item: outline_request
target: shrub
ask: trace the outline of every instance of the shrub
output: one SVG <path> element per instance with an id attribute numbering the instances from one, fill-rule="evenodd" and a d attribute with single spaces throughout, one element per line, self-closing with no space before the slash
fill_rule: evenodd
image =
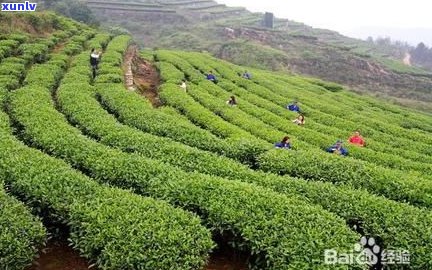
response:
<path id="1" fill-rule="evenodd" d="M 263 188 L 235 181 L 229 181 L 196 173 L 187 173 L 165 164 L 136 155 L 109 149 L 85 138 L 76 130 L 68 125 L 62 116 L 52 107 L 49 94 L 46 89 L 34 87 L 15 91 L 11 98 L 12 115 L 24 128 L 25 137 L 34 144 L 68 160 L 74 165 L 84 169 L 99 180 L 125 188 L 131 188 L 138 193 L 166 200 L 183 208 L 197 212 L 214 231 L 232 236 L 233 241 L 239 249 L 251 250 L 252 254 L 257 254 L 259 267 L 269 269 L 279 269 L 289 267 L 302 267 L 313 264 L 318 269 L 328 269 L 320 261 L 323 249 L 329 244 L 339 250 L 347 249 L 357 236 L 349 230 L 341 220 L 317 207 L 309 205 L 294 197 L 283 196 Z M 307 260 L 303 255 L 306 250 L 310 256 Z M 290 250 L 289 255 L 285 252 L 289 246 Z M 30 103 L 29 98 L 37 102 Z M 44 118 L 49 119 L 49 124 Z"/>
<path id="2" fill-rule="evenodd" d="M 252 145 L 251 149 L 247 143 L 242 143 L 235 139 L 229 140 L 223 140 L 206 131 L 195 126 L 189 122 L 170 115 L 164 114 L 152 109 L 150 104 L 137 94 L 132 92 L 126 92 L 122 85 L 99 85 L 96 90 L 99 98 L 104 106 L 108 108 L 117 115 L 120 121 L 144 131 L 159 136 L 168 137 L 176 141 L 201 149 L 218 153 L 240 160 L 253 162 L 254 158 L 254 153 L 261 153 L 263 149 L 257 149 Z"/>
<path id="3" fill-rule="evenodd" d="M 432 202 L 430 197 L 432 187 L 427 180 L 414 177 L 410 177 L 404 173 L 379 167 L 353 160 L 325 153 L 319 153 L 315 151 L 279 151 L 276 149 L 263 154 L 259 159 L 260 168 L 264 170 L 284 175 L 287 174 L 308 179 L 314 179 L 331 182 L 336 184 L 341 183 L 348 184 L 358 188 L 362 188 L 368 190 L 373 193 L 384 196 L 391 199 L 403 202 L 407 201 L 415 205 L 431 207 Z"/>
<path id="4" fill-rule="evenodd" d="M 4 192 L 3 187 L 3 181 L 0 181 L 0 231 L 2 232 L 0 235 L 0 264 L 3 269 L 20 270 L 30 265 L 36 255 L 39 248 L 44 244 L 46 237 L 46 232 L 40 220 L 29 213 L 31 212 L 21 203 Z M 0 178 L 4 176 L 0 173 Z"/>
<path id="5" fill-rule="evenodd" d="M 79 249 L 81 254 L 90 259 L 94 259 L 102 269 L 173 269 L 195 269 L 203 266 L 208 252 L 212 245 L 209 232 L 202 227 L 199 220 L 195 216 L 167 205 L 166 203 L 134 195 L 129 192 L 99 185 L 90 179 L 74 171 L 66 164 L 45 155 L 35 150 L 27 148 L 1 133 L 1 145 L 3 150 L 0 154 L 0 166 L 2 171 L 8 174 L 12 191 L 25 198 L 27 202 L 38 208 L 48 212 L 51 218 L 55 218 L 60 222 L 67 223 L 71 230 L 70 238 L 74 248 Z"/>
<path id="6" fill-rule="evenodd" d="M 2 87 L 6 89 L 11 90 L 18 88 L 20 84 L 18 79 L 14 77 L 7 75 L 0 75 L 0 87 Z"/>
<path id="7" fill-rule="evenodd" d="M 40 64 L 32 66 L 32 67 L 28 73 L 24 82 L 25 85 L 34 86 L 39 86 L 53 90 L 53 89 L 63 75 L 63 71 L 61 67 L 57 65 L 51 64 Z"/>

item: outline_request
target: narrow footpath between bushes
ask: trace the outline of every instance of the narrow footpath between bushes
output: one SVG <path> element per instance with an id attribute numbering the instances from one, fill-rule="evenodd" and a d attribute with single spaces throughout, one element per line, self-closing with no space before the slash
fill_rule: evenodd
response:
<path id="1" fill-rule="evenodd" d="M 90 265 L 86 259 L 80 256 L 78 252 L 68 245 L 68 242 L 65 237 L 59 237 L 61 238 L 50 239 L 47 244 L 46 247 L 39 252 L 39 258 L 33 262 L 32 266 L 26 269 L 27 270 L 88 270 Z M 92 267 L 91 270 L 97 270 L 97 267 Z"/>
<path id="2" fill-rule="evenodd" d="M 123 63 L 123 69 L 125 76 L 125 82 L 127 89 L 131 90 L 135 90 L 139 93 L 147 98 L 152 104 L 156 108 L 161 106 L 161 102 L 159 98 L 158 92 L 158 88 L 161 82 L 160 76 L 156 68 L 148 61 L 139 56 L 139 51 L 137 45 L 131 45 L 126 52 Z"/>

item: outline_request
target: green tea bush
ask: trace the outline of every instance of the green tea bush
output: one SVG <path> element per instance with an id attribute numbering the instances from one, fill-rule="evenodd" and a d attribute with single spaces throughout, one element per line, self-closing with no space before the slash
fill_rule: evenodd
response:
<path id="1" fill-rule="evenodd" d="M 18 49 L 22 56 L 21 58 L 25 59 L 28 63 L 39 63 L 43 62 L 47 60 L 47 56 L 50 49 L 49 45 L 41 43 L 24 43 L 26 44 L 21 44 L 19 48 Z"/>
<path id="2" fill-rule="evenodd" d="M 18 78 L 22 77 L 24 73 L 25 69 L 25 65 L 24 65 L 20 63 L 1 63 L 0 66 L 0 75 L 7 75 L 12 76 Z"/>
<path id="3" fill-rule="evenodd" d="M 51 219 L 67 224 L 70 228 L 70 237 L 73 247 L 79 250 L 82 256 L 95 261 L 101 269 L 179 269 L 197 269 L 203 267 L 209 251 L 213 247 L 209 231 L 202 227 L 198 218 L 191 214 L 172 207 L 163 202 L 135 195 L 122 190 L 100 185 L 83 175 L 71 169 L 69 165 L 25 146 L 17 141 L 11 136 L 7 127 L 9 122 L 3 113 L 0 113 L 0 149 L 0 176 L 8 175 L 7 182 L 12 192 L 43 213 L 48 214 Z M 22 263 L 21 253 L 16 252 L 13 258 L 13 263 Z M 2 256 L 1 260 L 8 262 L 11 258 Z"/>
<path id="4" fill-rule="evenodd" d="M 107 33 L 97 33 L 94 38 L 87 43 L 88 47 L 88 48 L 101 49 L 105 49 L 110 41 L 113 37 L 113 36 Z"/>
<path id="5" fill-rule="evenodd" d="M 29 39 L 29 35 L 26 33 L 20 33 L 16 32 L 18 33 L 12 33 L 8 35 L 7 34 L 7 39 L 15 40 L 19 42 L 19 44 L 27 42 Z"/>
<path id="6" fill-rule="evenodd" d="M 3 269 L 20 270 L 30 265 L 35 257 L 39 248 L 43 245 L 46 239 L 46 232 L 40 220 L 31 214 L 29 210 L 21 203 L 14 198 L 8 195 L 3 188 L 3 181 L 0 181 L 0 260 L 0 264 Z M 3 177 L 3 173 L 0 173 L 0 177 Z"/>
<path id="7" fill-rule="evenodd" d="M 78 53 L 82 51 L 83 49 L 83 47 L 81 43 L 80 45 L 81 41 L 80 43 L 69 43 L 66 47 L 65 45 L 64 52 L 68 55 L 73 55 Z"/>
<path id="8" fill-rule="evenodd" d="M 84 132 L 99 140 L 101 143 L 121 149 L 126 152 L 136 152 L 150 158 L 159 160 L 181 168 L 190 172 L 197 171 L 208 174 L 220 176 L 233 179 L 241 179 L 247 177 L 251 177 L 249 173 L 250 169 L 246 166 L 225 157 L 220 156 L 213 153 L 196 149 L 171 140 L 167 138 L 160 137 L 145 133 L 125 125 L 119 124 L 115 118 L 102 109 L 94 97 L 95 93 L 93 88 L 89 85 L 85 83 L 73 84 L 63 84 L 59 87 L 58 96 L 59 106 L 71 122 L 81 127 Z"/>
<path id="9" fill-rule="evenodd" d="M 17 88 L 20 86 L 19 79 L 9 75 L 0 75 L 0 87 L 4 87 L 5 89 L 12 90 Z"/>
<path id="10" fill-rule="evenodd" d="M 162 62 L 166 62 L 170 63 L 179 70 L 180 70 L 184 73 L 187 80 L 193 83 L 199 83 L 199 82 L 204 80 L 205 78 L 203 74 L 198 71 L 191 65 L 182 59 L 178 57 L 171 52 L 163 50 L 159 50 L 155 52 L 154 57 L 156 61 Z"/>
<path id="11" fill-rule="evenodd" d="M 101 64 L 102 62 L 104 67 L 105 66 L 115 67 L 118 69 L 121 65 L 123 56 L 121 55 L 123 54 L 116 52 L 118 51 L 108 51 L 108 50 L 102 54 L 101 59 Z"/>
<path id="12" fill-rule="evenodd" d="M 261 153 L 267 149 L 267 147 L 263 148 L 257 147 L 249 144 L 249 140 L 240 140 L 234 139 L 222 140 L 209 132 L 195 126 L 189 122 L 154 110 L 149 103 L 136 93 L 125 91 L 122 85 L 115 85 L 109 84 L 107 85 L 99 85 L 96 90 L 98 97 L 103 105 L 116 114 L 121 122 L 135 127 L 146 132 L 159 136 L 169 137 L 174 140 L 200 149 L 218 153 L 247 163 L 251 162 L 253 163 L 257 154 Z"/>
<path id="13" fill-rule="evenodd" d="M 163 84 L 160 89 L 160 99 L 166 104 L 176 108 L 178 110 L 183 114 L 189 117 L 193 123 L 204 128 L 209 130 L 213 133 L 223 138 L 235 138 L 239 139 L 242 138 L 251 140 L 251 143 L 255 143 L 252 141 L 258 141 L 258 139 L 251 134 L 231 124 L 226 122 L 218 116 L 218 112 L 214 113 L 210 111 L 203 106 L 196 102 L 176 85 L 170 84 Z M 264 147 L 267 144 L 263 141 L 261 141 Z"/>
<path id="14" fill-rule="evenodd" d="M 121 75 L 115 74 L 101 74 L 96 77 L 95 82 L 100 83 L 121 83 L 123 82 L 123 78 Z"/>
<path id="15" fill-rule="evenodd" d="M 165 62 L 158 62 L 157 65 L 158 70 L 160 74 L 161 78 L 165 83 L 169 83 L 178 84 L 184 79 L 184 75 L 185 74 L 180 71 L 173 65 L 169 63 Z"/>
<path id="16" fill-rule="evenodd" d="M 330 269 L 320 261 L 324 247 L 330 245 L 340 250 L 347 249 L 358 236 L 349 230 L 341 220 L 318 207 L 309 205 L 295 197 L 280 195 L 266 189 L 235 181 L 230 181 L 197 173 L 187 173 L 163 163 L 132 154 L 127 154 L 107 148 L 84 137 L 75 129 L 69 126 L 52 106 L 49 94 L 46 89 L 34 87 L 15 91 L 11 98 L 12 116 L 24 127 L 23 135 L 34 144 L 45 149 L 51 153 L 64 157 L 76 166 L 84 169 L 91 175 L 102 181 L 125 188 L 131 188 L 138 193 L 166 200 L 172 203 L 197 212 L 204 218 L 206 224 L 216 232 L 231 235 L 236 248 L 249 250 L 258 257 L 258 267 L 268 269 L 284 269 L 288 267 L 304 267 L 312 264 L 318 269 Z M 306 258 L 302 255 L 307 251 L 310 256 Z M 37 102 L 29 103 L 29 98 Z M 26 112 L 32 111 L 31 116 Z"/>
<path id="17" fill-rule="evenodd" d="M 432 186 L 428 180 L 415 177 L 411 177 L 405 173 L 387 169 L 369 164 L 329 154 L 312 151 L 279 151 L 276 149 L 267 152 L 259 157 L 259 165 L 262 170 L 284 175 L 284 174 L 301 177 L 307 179 L 313 179 L 331 182 L 336 184 L 341 183 L 348 184 L 358 188 L 366 189 L 372 193 L 383 196 L 397 201 L 406 202 L 421 206 L 431 207 L 431 202 Z"/>
<path id="18" fill-rule="evenodd" d="M 12 39 L 7 39 L 9 40 L 0 40 L 0 47 L 7 47 L 13 49 L 11 48 L 15 48 L 19 46 L 20 42 L 16 40 Z"/>
<path id="19" fill-rule="evenodd" d="M 106 49 L 108 52 L 113 51 L 117 52 L 118 53 L 123 54 L 132 41 L 132 40 L 131 36 L 127 35 L 120 35 L 115 37 L 114 37 L 108 45 Z"/>
<path id="20" fill-rule="evenodd" d="M 53 89 L 62 76 L 63 74 L 63 67 L 53 64 L 40 64 L 38 65 L 34 65 L 29 71 L 24 81 L 24 85 L 35 86 L 39 86 L 53 90 Z"/>
<path id="21" fill-rule="evenodd" d="M 239 105 L 235 107 L 228 106 L 225 102 L 229 97 L 227 94 L 225 99 L 217 99 L 202 90 L 208 87 L 212 87 L 212 82 L 202 82 L 199 87 L 191 86 L 189 88 L 188 93 L 202 105 L 210 110 L 215 114 L 232 124 L 237 126 L 263 140 L 273 143 L 280 141 L 286 134 L 286 133 L 273 129 L 272 127 L 257 119 L 243 112 L 239 107 Z"/>
<path id="22" fill-rule="evenodd" d="M 423 244 L 430 236 L 426 233 L 431 217 L 429 213 L 411 206 L 391 201 L 381 197 L 371 195 L 366 192 L 342 186 L 337 186 L 327 183 L 306 181 L 299 179 L 293 179 L 255 172 L 226 159 L 187 147 L 164 138 L 152 136 L 129 127 L 120 125 L 112 116 L 102 110 L 94 99 L 92 87 L 84 84 L 78 85 L 63 85 L 60 89 L 58 96 L 61 107 L 71 121 L 79 126 L 88 134 L 99 139 L 102 143 L 119 148 L 127 152 L 134 151 L 149 157 L 163 161 L 188 171 L 196 171 L 226 177 L 232 179 L 239 179 L 262 186 L 270 188 L 283 194 L 295 194 L 305 198 L 344 218 L 348 223 L 354 220 L 361 220 L 366 234 L 381 236 L 387 248 L 398 248 L 410 250 L 413 254 L 411 264 L 419 267 L 427 265 L 428 254 Z M 171 88 L 174 93 L 178 93 L 178 89 Z M 409 227 L 409 232 L 405 229 Z M 80 89 L 77 93 L 76 89 Z"/>
<path id="23" fill-rule="evenodd" d="M 46 63 L 53 65 L 54 65 L 60 68 L 65 69 L 67 66 L 69 62 L 69 56 L 64 54 L 59 53 L 51 55 L 50 60 Z"/>

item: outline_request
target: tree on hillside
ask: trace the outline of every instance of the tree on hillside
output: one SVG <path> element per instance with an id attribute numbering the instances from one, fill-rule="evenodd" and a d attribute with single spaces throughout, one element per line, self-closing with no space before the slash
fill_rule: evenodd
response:
<path id="1" fill-rule="evenodd" d="M 416 48 L 411 51 L 411 57 L 414 62 L 418 64 L 428 68 L 432 68 L 432 48 L 429 49 L 423 42 L 420 42 L 416 47 Z"/>
<path id="2" fill-rule="evenodd" d="M 65 16 L 70 17 L 78 21 L 89 24 L 98 24 L 96 19 L 92 12 L 86 4 L 80 1 L 76 0 L 45 0 L 45 7 L 52 10 L 57 12 Z"/>

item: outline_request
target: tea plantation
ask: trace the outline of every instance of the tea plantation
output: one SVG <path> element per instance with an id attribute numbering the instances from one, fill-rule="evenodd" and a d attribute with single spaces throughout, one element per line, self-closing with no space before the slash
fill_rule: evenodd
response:
<path id="1" fill-rule="evenodd" d="M 99 269 L 138 269 L 159 270 L 203 269 L 218 243 L 215 239 L 223 239 L 236 250 L 248 253 L 249 269 L 369 269 L 366 265 L 325 264 L 325 249 L 333 249 L 341 253 L 350 253 L 363 235 L 376 237 L 384 249 L 409 251 L 409 264 L 390 265 L 390 269 L 432 269 L 432 116 L 364 96 L 356 95 L 339 85 L 311 78 L 240 67 L 201 53 L 163 50 L 143 51 L 140 55 L 156 67 L 162 80 L 157 93 L 163 105 L 158 107 L 137 92 L 126 90 L 122 65 L 125 53 L 134 41 L 127 35 L 115 36 L 52 14 L 56 25 L 48 35 L 38 38 L 22 32 L 11 32 L 0 36 L 0 187 L 0 269 L 23 269 L 31 263 L 50 235 L 45 223 L 64 225 L 70 230 L 69 240 L 72 247 Z M 97 77 L 93 80 L 89 64 L 90 47 L 103 50 Z M 306 120 L 304 127 L 294 124 L 297 113 L 287 110 L 286 105 L 294 100 L 298 101 Z M 350 155 L 345 157 L 328 153 L 326 149 L 341 138 Z M 360 130 L 367 143 L 366 147 L 350 146 L 346 141 L 355 130 Z M 293 147 L 290 151 L 273 147 L 285 136 L 289 136 Z M 213 83 L 205 78 L 211 70 L 219 82 Z M 226 102 L 233 94 L 237 100 L 237 106 L 229 106 Z M 252 74 L 251 80 L 240 76 L 246 69 Z M 184 78 L 187 85 L 186 92 L 178 86 Z M 362 225 L 355 230 L 354 223 Z"/>

